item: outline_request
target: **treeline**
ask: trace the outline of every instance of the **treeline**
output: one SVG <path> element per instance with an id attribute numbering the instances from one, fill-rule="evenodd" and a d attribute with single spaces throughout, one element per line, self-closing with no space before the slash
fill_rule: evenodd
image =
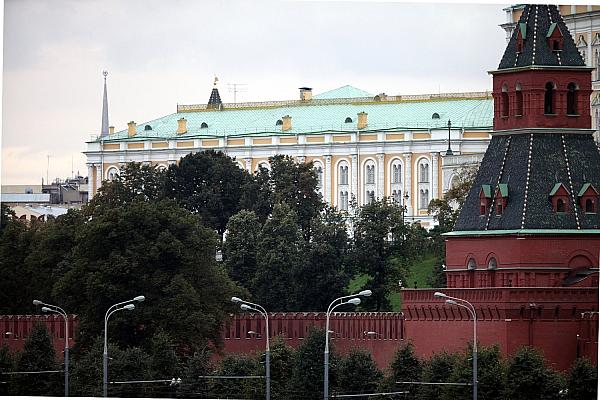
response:
<path id="1" fill-rule="evenodd" d="M 227 355 L 215 361 L 208 349 L 198 350 L 186 357 L 178 356 L 171 335 L 158 331 L 145 346 L 121 349 L 111 344 L 109 348 L 110 360 L 109 381 L 118 383 L 109 384 L 109 396 L 114 397 L 226 398 L 262 399 L 265 394 L 264 353 Z M 379 369 L 368 352 L 363 349 L 354 349 L 342 356 L 333 347 L 330 356 L 330 396 L 377 393 L 389 393 L 382 397 L 359 396 L 354 398 L 374 398 L 432 400 L 471 400 L 472 386 L 422 385 L 402 382 L 451 383 L 471 384 L 472 376 L 471 348 L 459 353 L 437 353 L 427 360 L 416 356 L 410 343 L 400 345 L 388 367 L 383 370 Z M 537 350 L 525 347 L 508 359 L 502 359 L 498 347 L 484 347 L 479 349 L 478 376 L 478 398 L 488 400 L 524 400 L 547 399 L 580 400 L 595 399 L 597 394 L 597 368 L 584 358 L 577 359 L 566 373 L 559 373 L 550 368 Z M 296 350 L 288 346 L 281 337 L 272 338 L 270 355 L 271 375 L 271 399 L 320 399 L 323 395 L 323 353 L 324 331 L 312 329 Z M 4 371 L 33 371 L 61 369 L 54 360 L 54 350 L 49 336 L 43 325 L 37 325 L 32 331 L 22 352 L 13 356 L 4 348 L 0 350 L 0 368 Z M 102 376 L 102 341 L 96 340 L 88 352 L 73 363 L 71 370 L 71 396 L 100 396 Z M 1 395 L 62 395 L 63 386 L 63 373 L 34 375 L 2 375 Z M 156 381 L 137 384 L 129 381 L 143 381 Z"/>

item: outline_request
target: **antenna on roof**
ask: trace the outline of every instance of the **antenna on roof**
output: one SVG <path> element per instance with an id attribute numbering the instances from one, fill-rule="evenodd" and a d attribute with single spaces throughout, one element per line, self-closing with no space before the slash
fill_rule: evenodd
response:
<path id="1" fill-rule="evenodd" d="M 559 183 L 557 182 L 559 182 L 558 175 L 558 171 L 555 171 L 555 182 Z"/>
<path id="2" fill-rule="evenodd" d="M 243 83 L 231 83 L 229 84 L 228 85 L 228 91 L 233 93 L 234 97 L 234 104 L 238 103 L 237 102 L 237 93 L 246 93 L 247 91 L 247 84 Z"/>

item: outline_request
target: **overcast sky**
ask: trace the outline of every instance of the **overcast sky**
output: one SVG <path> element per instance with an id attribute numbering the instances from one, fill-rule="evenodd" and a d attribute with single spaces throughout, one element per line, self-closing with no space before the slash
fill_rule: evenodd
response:
<path id="1" fill-rule="evenodd" d="M 101 131 L 102 71 L 108 69 L 109 120 L 118 130 L 125 129 L 128 121 L 143 122 L 175 112 L 177 104 L 207 103 L 214 76 L 218 76 L 223 102 L 233 102 L 233 93 L 228 92 L 228 83 L 246 83 L 247 92 L 237 94 L 237 101 L 255 101 L 298 98 L 298 86 L 310 86 L 317 93 L 348 84 L 373 93 L 406 94 L 491 90 L 491 78 L 486 72 L 497 67 L 506 43 L 504 32 L 498 25 L 505 21 L 504 4 L 416 4 L 396 2 L 247 1 L 145 0 L 114 1 L 106 0 L 6 0 L 4 14 L 3 114 L 2 129 L 2 184 L 39 184 L 46 173 L 48 154 L 50 179 L 70 177 L 72 158 L 75 173 L 87 174 L 84 154 L 85 142 Z"/>

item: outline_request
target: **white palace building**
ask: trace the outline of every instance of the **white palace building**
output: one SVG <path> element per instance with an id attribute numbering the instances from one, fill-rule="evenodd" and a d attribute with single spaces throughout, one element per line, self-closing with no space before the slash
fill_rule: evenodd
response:
<path id="1" fill-rule="evenodd" d="M 464 165 L 478 165 L 489 143 L 493 122 L 493 100 L 488 92 L 398 96 L 374 95 L 350 86 L 346 86 L 313 96 L 312 88 L 300 88 L 300 98 L 296 100 L 229 104 L 222 103 L 216 83 L 206 104 L 178 105 L 175 113 L 142 123 L 129 122 L 126 130 L 116 132 L 108 124 L 108 110 L 105 80 L 105 99 L 101 135 L 87 143 L 87 160 L 90 197 L 94 195 L 105 180 L 112 180 L 125 163 L 134 161 L 165 169 L 189 153 L 212 149 L 222 151 L 236 160 L 240 168 L 253 172 L 261 165 L 268 168 L 268 157 L 278 154 L 290 155 L 300 162 L 312 162 L 319 174 L 320 190 L 326 203 L 347 210 L 353 197 L 360 206 L 376 198 L 390 197 L 407 206 L 407 218 L 419 222 L 425 227 L 432 227 L 435 221 L 426 211 L 430 199 L 441 197 L 453 182 L 459 169 Z"/>

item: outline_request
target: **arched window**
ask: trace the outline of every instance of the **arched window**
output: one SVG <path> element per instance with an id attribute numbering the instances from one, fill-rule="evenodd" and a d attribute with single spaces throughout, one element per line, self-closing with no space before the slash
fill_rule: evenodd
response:
<path id="1" fill-rule="evenodd" d="M 475 270 L 477 266 L 476 263 L 476 261 L 472 258 L 471 257 L 468 261 L 467 265 L 467 269 L 471 270 Z"/>
<path id="2" fill-rule="evenodd" d="M 588 198 L 585 203 L 585 212 L 588 213 L 596 213 L 594 201 L 593 200 Z"/>
<path id="3" fill-rule="evenodd" d="M 155 167 L 157 171 L 161 172 L 165 172 L 167 170 L 167 166 L 163 164 L 159 164 Z"/>
<path id="4" fill-rule="evenodd" d="M 276 126 L 280 126 L 283 125 L 283 121 L 280 119 L 279 118 L 276 122 Z"/>
<path id="5" fill-rule="evenodd" d="M 450 189 L 456 188 L 457 187 L 459 183 L 459 179 L 457 175 L 455 175 L 451 178 L 450 185 Z"/>
<path id="6" fill-rule="evenodd" d="M 144 130 L 147 131 L 151 131 L 152 129 L 151 125 L 145 125 Z"/>
<path id="7" fill-rule="evenodd" d="M 208 128 L 208 124 L 206 122 L 202 122 L 201 125 L 201 129 L 205 129 Z"/>
<path id="8" fill-rule="evenodd" d="M 119 174 L 119 169 L 115 168 L 117 167 L 112 167 L 107 170 L 106 178 L 108 181 L 112 181 L 118 178 Z"/>
<path id="9" fill-rule="evenodd" d="M 429 165 L 427 161 L 425 160 L 421 160 L 419 164 L 419 183 L 428 183 L 429 181 Z"/>
<path id="10" fill-rule="evenodd" d="M 402 181 L 402 167 L 400 163 L 399 162 L 395 162 L 392 166 L 392 178 L 391 182 L 394 184 L 403 182 Z"/>
<path id="11" fill-rule="evenodd" d="M 556 212 L 563 213 L 566 211 L 566 207 L 565 203 L 562 199 L 558 199 L 556 205 Z"/>
<path id="12" fill-rule="evenodd" d="M 572 82 L 568 84 L 567 89 L 567 114 L 570 115 L 576 115 L 577 113 L 577 89 L 575 83 Z"/>
<path id="13" fill-rule="evenodd" d="M 523 114 L 523 95 L 520 84 L 516 84 L 516 113 L 514 113 L 518 116 L 522 116 Z"/>
<path id="14" fill-rule="evenodd" d="M 262 169 L 266 169 L 264 170 L 270 171 L 270 166 L 268 162 L 266 161 L 263 161 L 259 162 L 256 168 L 256 172 L 260 171 Z"/>
<path id="15" fill-rule="evenodd" d="M 317 162 L 315 162 L 314 165 L 314 169 L 317 176 L 319 190 L 322 190 L 323 188 L 323 168 L 321 164 Z"/>
<path id="16" fill-rule="evenodd" d="M 428 208 L 429 200 L 429 193 L 428 189 L 421 189 L 420 192 L 420 197 L 419 208 L 422 209 L 426 209 Z"/>
<path id="17" fill-rule="evenodd" d="M 491 257 L 488 262 L 488 269 L 493 270 L 497 269 L 497 260 L 493 257 Z"/>
<path id="18" fill-rule="evenodd" d="M 502 87 L 501 99 L 502 101 L 501 112 L 501 116 L 504 117 L 508 117 L 509 115 L 509 103 L 508 88 L 506 84 L 505 83 Z"/>
<path id="19" fill-rule="evenodd" d="M 554 101 L 554 84 L 551 82 L 547 82 L 545 86 L 544 105 L 544 114 L 554 114 L 555 112 Z"/>
<path id="20" fill-rule="evenodd" d="M 375 166 L 371 164 L 367 164 L 365 168 L 366 180 L 365 178 L 366 184 L 375 184 Z"/>
<path id="21" fill-rule="evenodd" d="M 345 123 L 351 123 L 353 122 L 352 118 L 348 117 L 345 118 Z"/>
<path id="22" fill-rule="evenodd" d="M 340 165 L 339 170 L 339 184 L 343 185 L 347 185 L 348 183 L 348 166 L 346 165 Z"/>

